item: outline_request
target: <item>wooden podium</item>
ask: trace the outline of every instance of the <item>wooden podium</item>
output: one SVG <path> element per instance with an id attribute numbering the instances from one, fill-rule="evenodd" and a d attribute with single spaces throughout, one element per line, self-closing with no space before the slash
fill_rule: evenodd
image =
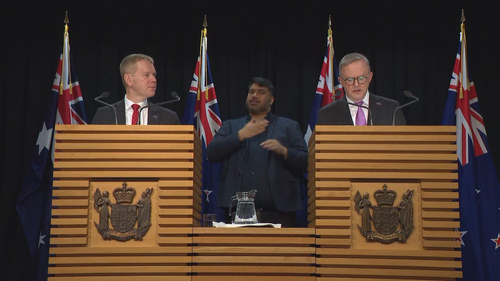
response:
<path id="1" fill-rule="evenodd" d="M 56 134 L 49 269 L 49 281 L 223 281 L 227 280 L 262 281 L 311 281 L 454 280 L 461 277 L 460 233 L 455 230 L 459 225 L 455 126 L 317 126 L 309 144 L 309 228 L 215 228 L 201 227 L 201 162 L 202 152 L 196 132 L 192 126 L 56 125 Z M 413 211 L 411 233 L 402 241 L 387 243 L 369 240 L 361 230 L 365 225 L 358 211 L 357 194 L 365 194 L 371 199 L 374 225 L 380 216 L 375 214 L 374 194 L 383 188 L 395 193 L 393 200 L 396 204 L 402 200 L 402 195 L 411 190 Z M 118 205 L 111 196 L 118 189 L 135 188 L 136 196 L 129 205 L 140 206 L 138 199 L 152 189 L 150 227 L 140 241 L 128 235 L 127 241 L 107 240 L 101 230 L 101 217 L 108 214 L 96 205 L 96 199 L 109 194 L 110 204 Z M 122 214 L 111 206 L 109 228 L 120 226 L 113 222 L 113 215 Z"/>
<path id="2" fill-rule="evenodd" d="M 79 281 L 102 280 L 107 281 L 122 280 L 170 280 L 174 281 L 191 280 L 192 231 L 194 226 L 200 226 L 201 216 L 201 162 L 202 152 L 199 139 L 193 126 L 178 126 L 72 125 L 56 125 L 54 171 L 49 268 L 49 280 Z M 132 199 L 136 203 L 146 189 L 151 189 L 151 225 L 141 241 L 132 239 L 125 242 L 114 240 L 104 240 L 97 228 L 100 215 L 94 206 L 94 195 L 98 189 L 102 192 L 109 192 L 110 202 L 115 203 L 111 195 L 115 189 L 125 186 L 135 188 L 136 196 Z M 113 208 L 109 216 L 113 217 Z"/>
<path id="3" fill-rule="evenodd" d="M 308 184 L 309 206 L 309 226 L 316 229 L 316 250 L 317 280 L 333 281 L 356 280 L 372 281 L 387 280 L 454 280 L 462 277 L 460 244 L 460 232 L 456 231 L 459 226 L 459 213 L 456 153 L 456 128 L 449 126 L 316 126 L 315 133 L 309 142 L 309 180 Z M 377 204 L 373 194 L 378 190 L 383 190 L 383 185 L 397 193 L 394 206 L 400 201 L 406 190 L 413 190 L 413 226 L 412 231 L 405 243 L 399 242 L 385 243 L 371 241 L 361 233 L 362 217 L 356 209 L 355 193 L 368 194 L 373 206 Z M 374 214 L 373 221 L 378 220 L 381 225 L 384 217 L 377 212 L 378 217 Z"/>

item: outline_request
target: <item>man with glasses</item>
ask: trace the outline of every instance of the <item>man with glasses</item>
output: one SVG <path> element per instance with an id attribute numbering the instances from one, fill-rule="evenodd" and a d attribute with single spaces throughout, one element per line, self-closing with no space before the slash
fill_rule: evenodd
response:
<path id="1" fill-rule="evenodd" d="M 340 76 L 338 78 L 344 90 L 345 95 L 339 101 L 333 102 L 320 109 L 318 117 L 317 125 L 392 125 L 394 110 L 400 105 L 397 101 L 372 94 L 368 90 L 373 74 L 370 69 L 369 61 L 364 55 L 357 53 L 351 53 L 344 56 L 340 62 L 339 67 Z M 395 125 L 406 125 L 405 117 L 400 109 L 396 114 Z"/>

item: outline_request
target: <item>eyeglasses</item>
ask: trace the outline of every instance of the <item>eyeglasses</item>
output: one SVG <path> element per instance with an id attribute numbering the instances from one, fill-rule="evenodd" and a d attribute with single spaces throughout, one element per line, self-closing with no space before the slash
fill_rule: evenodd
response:
<path id="1" fill-rule="evenodd" d="M 346 78 L 345 79 L 341 77 L 342 80 L 348 85 L 353 85 L 356 79 L 359 85 L 360 84 L 365 84 L 367 82 L 369 75 L 369 74 L 365 76 L 352 77 Z"/>

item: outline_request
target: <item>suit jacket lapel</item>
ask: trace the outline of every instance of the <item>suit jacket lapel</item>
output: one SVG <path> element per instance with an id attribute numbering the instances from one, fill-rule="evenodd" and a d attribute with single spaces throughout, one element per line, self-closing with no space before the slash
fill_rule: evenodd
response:
<path id="1" fill-rule="evenodd" d="M 267 128 L 267 139 L 272 139 L 273 134 L 277 121 L 278 117 L 270 113 L 269 119 L 269 124 Z"/>
<path id="2" fill-rule="evenodd" d="M 119 125 L 126 125 L 125 116 L 125 104 L 124 100 L 121 100 L 117 105 L 116 107 L 117 121 Z"/>
<path id="3" fill-rule="evenodd" d="M 340 124 L 345 124 L 354 125 L 350 109 L 349 104 L 345 103 L 341 103 L 339 104 L 338 104 L 337 108 L 339 112 L 339 119 L 341 119 L 339 123 Z M 347 101 L 345 94 L 342 98 L 344 102 L 348 102 Z"/>
<path id="4" fill-rule="evenodd" d="M 372 117 L 372 122 L 374 125 L 379 124 L 381 124 L 380 120 L 380 115 L 382 108 L 383 103 L 382 102 L 379 98 L 370 93 L 370 102 L 369 107 L 373 116 Z"/>
<path id="5" fill-rule="evenodd" d="M 154 105 L 148 102 L 148 103 L 150 106 L 148 109 L 148 125 L 159 125 L 160 123 L 160 117 L 158 113 L 158 109 L 157 106 Z"/>

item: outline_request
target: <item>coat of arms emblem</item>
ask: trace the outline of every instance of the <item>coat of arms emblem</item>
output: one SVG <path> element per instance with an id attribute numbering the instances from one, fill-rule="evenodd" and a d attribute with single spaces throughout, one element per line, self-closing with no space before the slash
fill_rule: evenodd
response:
<path id="1" fill-rule="evenodd" d="M 396 206 L 392 206 L 395 200 L 397 195 L 395 191 L 387 189 L 387 185 L 384 184 L 383 189 L 374 192 L 374 196 L 378 206 L 373 206 L 370 201 L 368 193 L 364 193 L 362 197 L 358 190 L 354 197 L 356 211 L 362 215 L 362 225 L 357 225 L 360 231 L 367 241 L 377 241 L 388 244 L 397 241 L 402 243 L 406 242 L 414 227 L 413 222 L 413 205 L 412 198 L 414 191 L 409 189 L 403 194 L 401 202 Z M 373 209 L 373 217 L 370 209 Z M 374 229 L 372 229 L 372 220 Z M 400 228 L 398 229 L 399 224 Z"/>
<path id="2" fill-rule="evenodd" d="M 105 240 L 111 240 L 126 241 L 132 239 L 141 240 L 151 226 L 151 198 L 152 188 L 148 188 L 143 192 L 141 197 L 136 204 L 131 204 L 136 193 L 135 189 L 131 187 L 127 187 L 127 183 L 125 181 L 120 188 L 116 188 L 113 192 L 116 202 L 112 204 L 109 196 L 109 192 L 105 190 L 102 194 L 98 188 L 94 193 L 94 208 L 99 214 L 99 223 L 95 222 L 94 223 L 98 231 Z M 111 221 L 112 229 L 109 225 L 109 221 Z M 111 216 L 108 208 L 111 207 Z"/>

